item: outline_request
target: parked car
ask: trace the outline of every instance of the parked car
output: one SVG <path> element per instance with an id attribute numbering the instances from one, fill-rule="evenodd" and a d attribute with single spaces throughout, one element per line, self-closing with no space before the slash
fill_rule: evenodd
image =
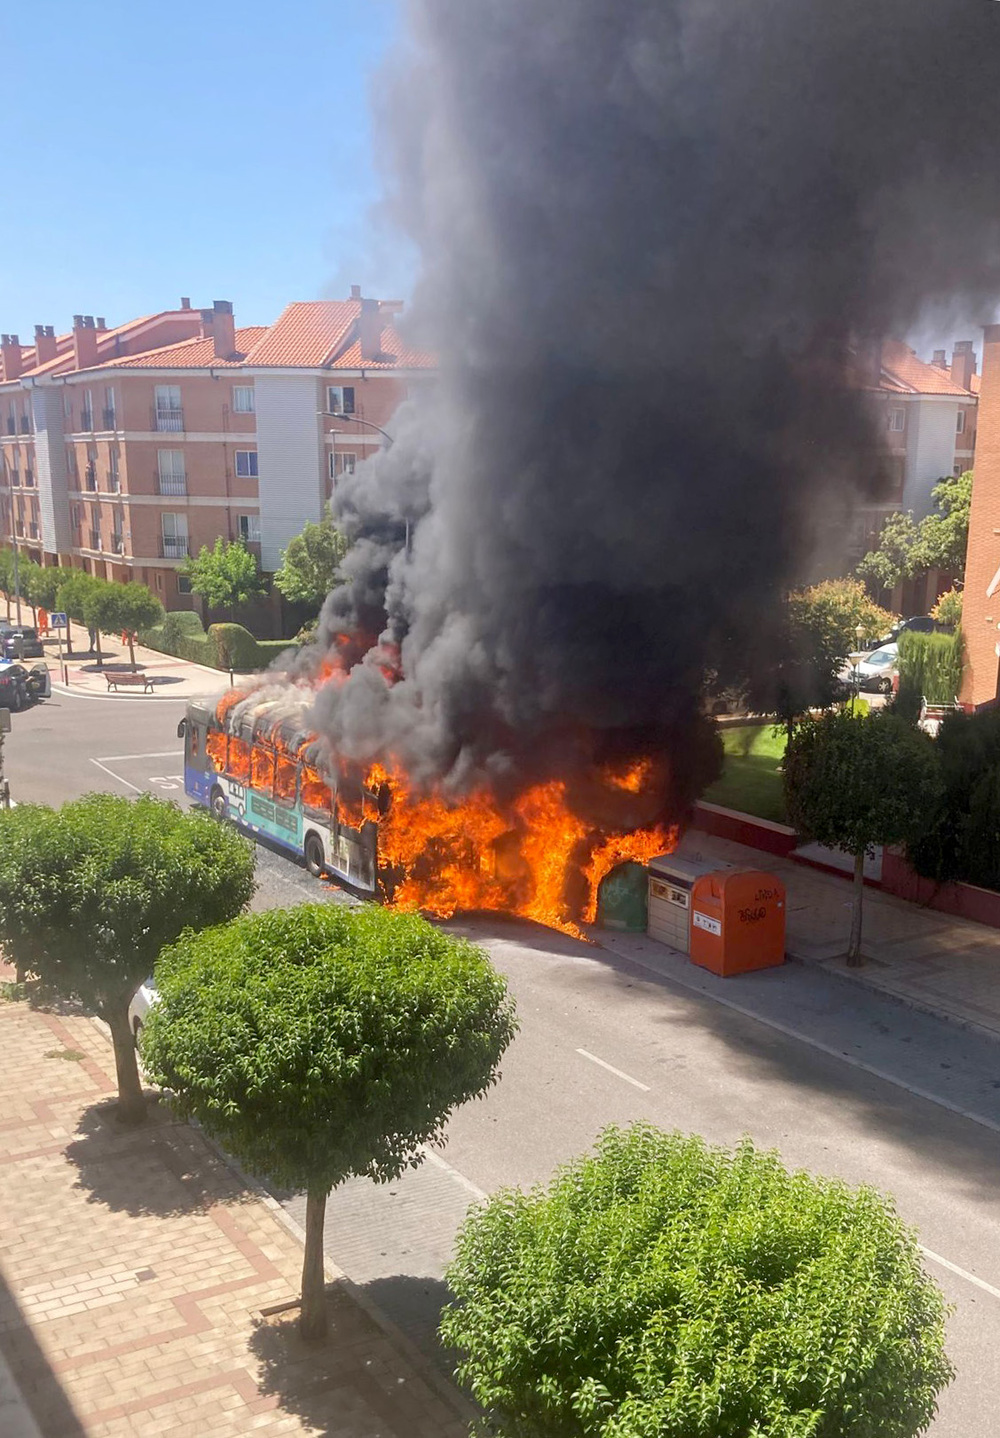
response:
<path id="1" fill-rule="evenodd" d="M 47 667 L 43 664 L 33 666 L 30 670 L 22 664 L 10 661 L 0 661 L 0 708 L 5 708 L 18 712 L 34 702 L 51 696 L 51 681 Z"/>
<path id="2" fill-rule="evenodd" d="M 45 652 L 37 631 L 34 627 L 13 624 L 6 622 L 0 622 L 0 646 L 3 658 L 10 659 L 43 658 Z"/>
<path id="3" fill-rule="evenodd" d="M 900 621 L 879 644 L 888 645 L 897 642 L 901 634 L 905 632 L 922 633 L 954 633 L 954 626 L 943 623 L 928 615 L 907 618 Z"/>
<path id="4" fill-rule="evenodd" d="M 837 677 L 847 690 L 851 691 L 856 687 L 859 691 L 886 694 L 891 692 L 898 661 L 898 646 L 894 643 L 885 644 L 858 660 L 856 664 L 844 665 Z"/>
<path id="5" fill-rule="evenodd" d="M 145 1018 L 150 1009 L 158 1000 L 159 996 L 154 979 L 151 977 L 142 983 L 134 995 L 129 1007 L 129 1022 L 134 1037 L 137 1042 Z"/>

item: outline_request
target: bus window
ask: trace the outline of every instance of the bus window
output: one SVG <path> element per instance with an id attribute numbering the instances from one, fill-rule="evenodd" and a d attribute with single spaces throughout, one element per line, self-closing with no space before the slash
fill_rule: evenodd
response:
<path id="1" fill-rule="evenodd" d="M 249 784 L 250 778 L 250 746 L 242 740 L 230 735 L 228 750 L 228 773 L 231 778 L 244 785 Z"/>
<path id="2" fill-rule="evenodd" d="M 274 781 L 275 771 L 275 756 L 273 750 L 260 744 L 254 744 L 251 755 L 251 787 L 256 791 L 270 798 Z"/>
<path id="3" fill-rule="evenodd" d="M 331 793 L 329 784 L 315 769 L 304 765 L 301 771 L 301 800 L 303 808 L 329 822 L 331 815 Z"/>
<path id="4" fill-rule="evenodd" d="M 227 735 L 218 729 L 209 729 L 206 738 L 206 751 L 213 766 L 218 773 L 225 773 L 227 766 Z"/>
<path id="5" fill-rule="evenodd" d="M 294 804 L 296 798 L 298 774 L 298 762 L 294 757 L 279 753 L 276 757 L 274 776 L 274 799 L 279 802 L 289 804 Z"/>

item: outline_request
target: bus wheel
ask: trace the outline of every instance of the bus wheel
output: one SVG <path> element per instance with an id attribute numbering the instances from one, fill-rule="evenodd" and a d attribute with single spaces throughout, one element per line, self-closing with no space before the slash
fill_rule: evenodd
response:
<path id="1" fill-rule="evenodd" d="M 217 787 L 212 790 L 210 802 L 210 807 L 212 815 L 220 821 L 226 820 L 229 816 L 229 806 L 226 798 L 221 790 Z"/>
<path id="2" fill-rule="evenodd" d="M 304 857 L 307 870 L 313 876 L 318 877 L 323 874 L 325 866 L 325 857 L 322 842 L 316 834 L 309 834 L 306 839 L 304 847 Z"/>

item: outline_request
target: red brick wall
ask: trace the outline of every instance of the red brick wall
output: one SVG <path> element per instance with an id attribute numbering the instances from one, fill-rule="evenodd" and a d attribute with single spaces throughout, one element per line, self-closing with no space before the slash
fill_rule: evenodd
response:
<path id="1" fill-rule="evenodd" d="M 975 473 L 963 605 L 963 628 L 968 659 L 961 696 L 964 703 L 977 707 L 998 698 L 998 660 L 995 648 L 1000 638 L 1000 586 L 991 598 L 986 593 L 1000 567 L 1000 324 L 986 327 L 976 442 Z"/>

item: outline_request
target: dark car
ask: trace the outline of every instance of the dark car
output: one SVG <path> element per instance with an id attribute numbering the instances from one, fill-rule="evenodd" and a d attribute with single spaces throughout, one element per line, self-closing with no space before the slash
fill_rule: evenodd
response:
<path id="1" fill-rule="evenodd" d="M 901 634 L 906 632 L 921 633 L 953 633 L 953 626 L 934 619 L 931 615 L 909 617 L 900 621 L 879 644 L 884 645 L 897 642 Z"/>
<path id="2" fill-rule="evenodd" d="M 45 652 L 38 635 L 37 628 L 3 622 L 0 626 L 0 646 L 3 658 L 10 659 L 43 658 Z"/>
<path id="3" fill-rule="evenodd" d="M 30 669 L 16 662 L 0 661 L 0 708 L 6 708 L 16 712 L 22 710 L 34 701 L 50 697 L 51 692 L 51 681 L 46 665 L 35 665 Z"/>

